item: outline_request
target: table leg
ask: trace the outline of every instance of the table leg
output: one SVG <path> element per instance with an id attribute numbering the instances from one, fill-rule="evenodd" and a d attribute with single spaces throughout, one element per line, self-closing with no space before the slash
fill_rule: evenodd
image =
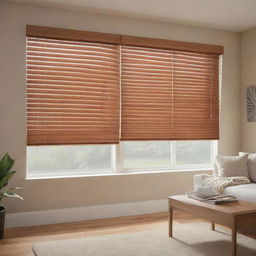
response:
<path id="1" fill-rule="evenodd" d="M 213 221 L 211 224 L 211 228 L 214 232 L 215 230 L 215 223 Z"/>
<path id="2" fill-rule="evenodd" d="M 232 256 L 236 256 L 237 246 L 237 230 L 235 220 L 232 227 Z"/>
<path id="3" fill-rule="evenodd" d="M 169 237 L 172 237 L 173 235 L 173 209 L 171 205 L 169 205 Z"/>

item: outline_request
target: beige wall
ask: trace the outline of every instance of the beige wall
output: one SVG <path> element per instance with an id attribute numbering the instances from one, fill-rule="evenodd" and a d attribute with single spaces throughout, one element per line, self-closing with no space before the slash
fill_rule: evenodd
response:
<path id="1" fill-rule="evenodd" d="M 256 122 L 247 122 L 246 96 L 246 87 L 250 85 L 256 85 L 256 28 L 243 32 L 241 38 L 241 151 L 256 152 Z"/>
<path id="2" fill-rule="evenodd" d="M 67 28 L 152 37 L 185 41 L 224 45 L 225 53 L 223 57 L 223 77 L 220 131 L 219 152 L 223 154 L 235 154 L 239 151 L 240 143 L 240 34 L 232 32 L 213 30 L 187 26 L 114 17 L 88 14 L 87 13 L 15 4 L 0 3 L 0 83 L 1 87 L 0 98 L 1 131 L 0 136 L 0 153 L 7 151 L 17 159 L 15 169 L 19 171 L 13 181 L 15 184 L 26 188 L 23 193 L 25 201 L 7 200 L 6 204 L 9 208 L 9 212 L 16 212 L 63 208 L 102 204 L 160 199 L 164 199 L 171 194 L 177 194 L 192 189 L 192 177 L 194 172 L 175 172 L 152 174 L 124 175 L 43 180 L 25 180 L 26 164 L 26 148 L 25 95 L 26 91 L 25 76 L 25 28 L 26 24 L 40 25 Z"/>

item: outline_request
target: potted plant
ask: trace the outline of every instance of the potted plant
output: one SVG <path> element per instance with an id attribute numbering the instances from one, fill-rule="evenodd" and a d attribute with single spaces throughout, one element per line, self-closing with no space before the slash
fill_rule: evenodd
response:
<path id="1" fill-rule="evenodd" d="M 10 179 L 11 179 L 16 172 L 11 170 L 15 162 L 6 152 L 0 161 L 0 202 L 3 198 L 8 197 L 14 197 L 23 200 L 23 198 L 15 193 L 16 190 L 21 188 L 20 187 L 6 188 Z M 6 207 L 0 205 L 0 239 L 2 239 L 4 234 L 4 225 L 5 219 Z"/>

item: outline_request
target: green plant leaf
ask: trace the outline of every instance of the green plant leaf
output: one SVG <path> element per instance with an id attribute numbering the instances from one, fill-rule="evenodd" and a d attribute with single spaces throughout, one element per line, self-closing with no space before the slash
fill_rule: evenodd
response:
<path id="1" fill-rule="evenodd" d="M 16 172 L 17 171 L 11 171 L 15 161 L 7 154 L 6 152 L 0 161 L 0 191 L 5 187 L 8 185 L 9 181 L 13 176 Z M 0 192 L 0 200 L 4 198 L 5 197 L 11 197 L 18 198 L 22 200 L 24 199 L 19 195 L 15 193 L 15 190 L 21 189 L 21 187 L 14 187 L 9 189 L 8 189 L 5 191 Z"/>
<path id="2" fill-rule="evenodd" d="M 7 192 L 9 191 L 3 193 L 3 197 L 10 197 L 17 198 L 23 200 L 23 198 L 19 195 L 13 192 Z"/>
<path id="3" fill-rule="evenodd" d="M 2 178 L 0 178 L 0 191 L 3 187 L 7 186 L 9 181 L 16 172 L 17 171 L 12 171 L 7 174 Z"/>
<path id="4" fill-rule="evenodd" d="M 0 179 L 1 179 L 6 176 L 13 166 L 15 161 L 7 154 L 9 153 L 5 153 L 1 160 L 0 161 Z"/>

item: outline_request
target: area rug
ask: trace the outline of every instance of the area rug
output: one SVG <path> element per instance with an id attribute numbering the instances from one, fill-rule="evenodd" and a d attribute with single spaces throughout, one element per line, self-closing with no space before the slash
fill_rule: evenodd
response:
<path id="1" fill-rule="evenodd" d="M 195 222 L 193 223 L 174 223 L 174 238 L 168 238 L 168 230 L 166 226 L 152 230 L 146 230 L 142 232 L 126 233 L 111 235 L 96 236 L 77 239 L 54 241 L 38 243 L 33 245 L 33 251 L 36 256 L 231 256 L 231 238 L 229 234 L 229 230 L 211 231 L 209 223 L 201 222 Z M 256 240 L 239 234 L 238 239 L 237 256 L 256 256 Z"/>

